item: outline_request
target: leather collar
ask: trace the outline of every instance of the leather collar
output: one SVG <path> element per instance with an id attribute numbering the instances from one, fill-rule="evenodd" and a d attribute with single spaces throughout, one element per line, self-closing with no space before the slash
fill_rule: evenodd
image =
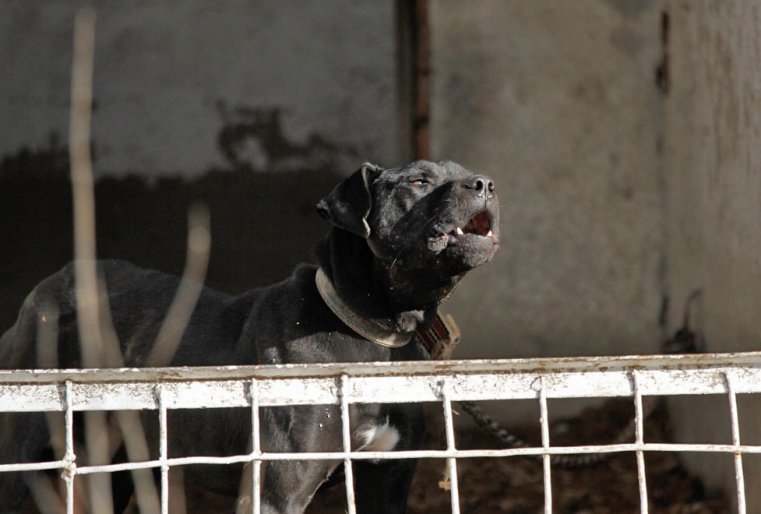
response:
<path id="1" fill-rule="evenodd" d="M 378 345 L 390 348 L 400 348 L 409 343 L 414 334 L 401 332 L 387 329 L 362 316 L 355 311 L 339 297 L 332 283 L 325 273 L 322 268 L 318 268 L 315 277 L 315 282 L 320 295 L 332 312 L 347 326 L 366 339 Z"/>

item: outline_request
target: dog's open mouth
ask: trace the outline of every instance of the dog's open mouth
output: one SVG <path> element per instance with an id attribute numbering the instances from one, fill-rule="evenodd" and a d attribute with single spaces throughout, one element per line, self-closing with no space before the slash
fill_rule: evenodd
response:
<path id="1" fill-rule="evenodd" d="M 491 223 L 491 219 L 487 211 L 481 211 L 471 218 L 466 225 L 462 227 L 458 227 L 453 231 L 455 235 L 473 234 L 485 237 L 492 237 Z"/>
<path id="2" fill-rule="evenodd" d="M 459 238 L 470 236 L 478 236 L 480 237 L 494 239 L 492 228 L 492 218 L 488 212 L 485 210 L 479 212 L 469 219 L 467 223 L 461 227 L 457 227 L 448 233 L 443 235 L 446 239 L 448 244 L 455 244 Z"/>
<path id="3" fill-rule="evenodd" d="M 496 245 L 499 242 L 493 232 L 493 219 L 489 211 L 483 210 L 472 216 L 464 225 L 456 227 L 448 232 L 439 232 L 434 236 L 429 239 L 430 243 L 436 251 L 442 251 L 446 246 L 453 245 L 457 245 L 459 241 L 465 242 L 467 240 L 484 242 L 489 241 Z"/>

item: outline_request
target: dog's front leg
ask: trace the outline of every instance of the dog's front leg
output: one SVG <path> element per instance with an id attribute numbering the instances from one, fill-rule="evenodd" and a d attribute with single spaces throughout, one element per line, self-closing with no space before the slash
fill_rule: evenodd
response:
<path id="1" fill-rule="evenodd" d="M 311 501 L 316 491 L 338 464 L 337 462 L 321 461 L 283 461 L 279 462 L 268 462 L 262 466 L 261 514 L 302 514 Z M 252 501 L 250 492 L 242 491 L 236 506 L 236 514 L 242 514 L 252 512 Z M 242 484 L 251 491 L 251 481 L 243 479 Z M 251 473 L 250 466 L 245 466 L 243 475 Z"/>
<path id="2" fill-rule="evenodd" d="M 358 514 L 405 514 L 408 497 L 416 465 L 416 460 L 410 459 L 394 460 L 367 461 L 361 460 L 354 461 L 354 470 L 357 510 Z M 392 450 L 400 451 L 417 450 L 422 446 L 425 430 L 425 424 L 422 407 L 415 404 L 396 404 L 388 410 L 388 422 L 399 433 L 399 440 Z"/>
<path id="3" fill-rule="evenodd" d="M 295 407 L 274 407 L 261 409 L 261 450 L 266 453 L 290 453 L 331 452 L 340 451 L 341 445 L 340 436 L 341 432 L 340 413 L 337 406 L 299 406 Z M 302 514 L 310 503 L 315 493 L 339 465 L 341 461 L 305 460 L 269 460 L 261 462 L 260 477 L 261 514 Z M 239 491 L 237 513 L 252 512 L 253 470 L 250 465 L 245 465 Z M 252 444 L 249 440 L 248 451 L 252 450 Z"/>
<path id="4" fill-rule="evenodd" d="M 416 465 L 416 461 L 412 459 L 386 460 L 378 462 L 358 461 L 354 462 L 355 476 L 355 490 L 358 514 L 405 514 L 407 505 L 407 500 Z"/>

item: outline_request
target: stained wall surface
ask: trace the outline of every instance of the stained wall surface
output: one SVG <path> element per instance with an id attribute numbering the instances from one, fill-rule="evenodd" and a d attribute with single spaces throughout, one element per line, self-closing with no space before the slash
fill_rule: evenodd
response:
<path id="1" fill-rule="evenodd" d="M 298 0 L 285 5 L 276 1 L 240 2 L 236 0 L 168 2 L 127 2 L 95 1 L 97 22 L 94 95 L 96 103 L 93 132 L 98 174 L 123 175 L 129 172 L 154 176 L 171 173 L 194 177 L 237 158 L 259 169 L 294 167 L 294 161 L 318 166 L 330 159 L 349 167 L 361 159 L 382 161 L 390 165 L 398 162 L 397 79 L 393 3 L 367 1 L 333 0 L 328 4 Z M 9 0 L 0 3 L 0 57 L 3 67 L 0 83 L 0 156 L 27 147 L 45 146 L 51 133 L 66 137 L 73 14 L 79 2 Z M 220 131 L 237 122 L 266 124 L 267 116 L 277 116 L 290 145 L 281 144 L 280 154 L 273 150 L 272 133 L 250 138 L 228 152 L 220 148 Z"/>
<path id="2" fill-rule="evenodd" d="M 207 283 L 233 293 L 286 278 L 297 263 L 312 260 L 312 247 L 328 226 L 315 212 L 315 203 L 343 177 L 368 160 L 392 167 L 401 159 L 396 27 L 393 3 L 370 0 L 288 1 L 193 0 L 180 2 L 114 1 L 7 0 L 0 3 L 0 290 L 0 332 L 11 325 L 24 297 L 37 282 L 71 260 L 71 211 L 66 148 L 73 19 L 78 4 L 94 6 L 96 13 L 93 142 L 95 159 L 99 257 L 126 259 L 148 267 L 179 274 L 183 267 L 187 207 L 192 203 L 203 202 L 211 209 L 213 247 Z"/>
<path id="3" fill-rule="evenodd" d="M 502 206 L 502 249 L 493 262 L 464 281 L 450 303 L 451 310 L 468 313 L 460 318 L 465 339 L 459 355 L 471 357 L 498 357 L 652 353 L 658 348 L 660 335 L 658 320 L 663 290 L 662 175 L 658 154 L 660 100 L 654 74 L 660 58 L 658 7 L 655 2 L 587 0 L 568 2 L 497 0 L 479 2 L 477 10 L 469 3 L 434 0 L 431 5 L 432 49 L 432 157 L 451 158 L 496 180 Z"/>

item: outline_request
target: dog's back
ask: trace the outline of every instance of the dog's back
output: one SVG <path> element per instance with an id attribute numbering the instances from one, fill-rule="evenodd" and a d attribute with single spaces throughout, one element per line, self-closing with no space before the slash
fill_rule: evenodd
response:
<path id="1" fill-rule="evenodd" d="M 79 348 L 76 300 L 74 282 L 74 264 L 70 263 L 37 285 L 27 297 L 21 308 L 16 322 L 0 339 L 0 369 L 33 369 L 42 367 L 67 368 L 82 368 Z M 107 260 L 98 262 L 98 273 L 103 278 L 108 295 L 110 317 L 119 340 L 124 366 L 141 366 L 149 353 L 179 285 L 179 278 L 159 271 L 144 269 L 124 261 Z M 204 286 L 185 334 L 185 338 L 171 361 L 159 364 L 204 365 L 229 364 L 232 352 L 257 291 L 235 298 Z M 55 326 L 49 328 L 56 336 L 57 348 L 40 348 L 37 338 L 41 323 L 47 323 L 56 319 Z M 40 349 L 56 356 L 55 363 L 40 359 Z M 204 346 L 214 351 L 202 351 Z"/>

